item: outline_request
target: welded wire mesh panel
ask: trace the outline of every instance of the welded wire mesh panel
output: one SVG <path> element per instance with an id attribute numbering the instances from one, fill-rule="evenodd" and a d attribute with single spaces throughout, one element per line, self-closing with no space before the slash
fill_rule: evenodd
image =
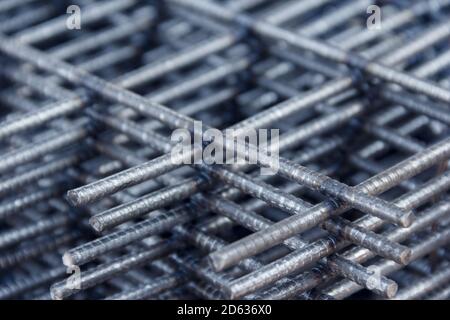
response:
<path id="1" fill-rule="evenodd" d="M 2 299 L 441 299 L 450 298 L 450 203 L 449 199 L 450 117 L 450 0 L 393 1 L 338 0 L 169 0 L 159 1 L 111 0 L 46 1 L 36 0 L 0 0 L 0 295 Z"/>

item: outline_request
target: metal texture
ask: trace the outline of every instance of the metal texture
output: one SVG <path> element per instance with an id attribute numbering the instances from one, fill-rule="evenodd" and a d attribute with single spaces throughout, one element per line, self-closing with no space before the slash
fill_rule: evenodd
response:
<path id="1" fill-rule="evenodd" d="M 0 0 L 0 138 L 0 299 L 429 299 L 449 299 L 450 187 L 450 45 L 450 0 L 377 2 L 382 19 L 370 25 L 369 0 L 298 0 L 284 1 L 256 0 L 175 0 L 147 1 L 125 0 L 77 0 L 80 16 L 66 13 L 66 2 Z M 215 143 L 207 132 L 226 133 L 219 147 L 237 146 L 234 156 L 243 160 L 254 154 L 256 162 L 216 163 L 207 157 L 192 163 Z M 279 129 L 279 143 L 258 145 L 237 138 L 260 129 Z M 186 129 L 194 144 L 186 153 L 173 153 L 178 144 L 172 138 L 176 129 Z M 260 174 L 269 168 L 273 174 Z"/>

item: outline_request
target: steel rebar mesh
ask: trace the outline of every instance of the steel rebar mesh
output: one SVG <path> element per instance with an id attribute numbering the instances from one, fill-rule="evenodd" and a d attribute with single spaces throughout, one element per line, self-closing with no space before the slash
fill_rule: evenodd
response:
<path id="1" fill-rule="evenodd" d="M 448 166 L 450 155 L 450 101 L 449 0 L 377 2 L 382 12 L 380 28 L 367 27 L 369 1 L 296 0 L 288 1 L 252 0 L 180 0 L 150 1 L 122 0 L 73 0 L 80 9 L 80 29 L 68 27 L 67 1 L 4 0 L 0 2 L 0 151 L 0 298 L 41 299 L 375 299 L 449 299 L 450 177 Z M 220 164 L 206 161 L 188 162 L 212 146 L 211 138 L 180 155 L 175 163 L 173 131 L 182 128 L 195 135 L 201 121 L 201 131 L 240 129 L 244 134 L 256 129 L 279 129 L 279 145 L 255 146 L 244 140 L 236 152 L 242 157 L 253 151 L 258 163 Z M 234 144 L 233 137 L 225 136 L 223 145 Z M 272 169 L 274 175 L 261 175 L 261 169 Z"/>

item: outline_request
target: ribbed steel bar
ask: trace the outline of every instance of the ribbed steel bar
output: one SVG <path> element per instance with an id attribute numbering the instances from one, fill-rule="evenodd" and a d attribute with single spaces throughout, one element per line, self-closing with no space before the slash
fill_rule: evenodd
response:
<path id="1" fill-rule="evenodd" d="M 410 90 L 425 94 L 445 102 L 450 102 L 450 95 L 448 90 L 437 85 L 417 78 L 399 71 L 389 68 L 384 65 L 368 60 L 363 57 L 353 53 L 344 51 L 334 46 L 309 38 L 303 36 L 275 26 L 262 20 L 257 20 L 248 15 L 237 13 L 224 7 L 210 1 L 172 0 L 168 1 L 188 7 L 229 22 L 235 22 L 253 31 L 278 41 L 285 41 L 290 44 L 305 50 L 309 50 L 327 59 L 346 64 L 372 76 L 380 78 L 386 81 L 398 84 Z"/>
<path id="2" fill-rule="evenodd" d="M 247 206 L 242 207 L 220 198 L 212 198 L 210 194 L 207 200 L 201 200 L 202 208 L 205 204 L 207 208 L 218 213 L 226 216 L 251 230 L 257 231 L 272 224 L 270 222 L 249 211 L 245 208 L 251 208 Z M 364 283 L 362 279 L 368 278 L 366 271 L 362 271 L 360 267 L 353 265 L 342 259 L 337 258 L 337 262 L 333 265 L 335 271 L 343 275 L 353 279 L 357 279 L 358 283 Z M 296 249 L 305 245 L 301 239 L 292 239 L 286 242 L 286 245 L 291 248 Z M 385 296 L 393 296 L 395 292 L 395 288 L 392 283 L 381 290 L 386 290 Z M 398 246 L 395 244 L 389 244 L 385 241 L 382 243 L 386 246 L 383 248 L 387 251 L 389 246 Z M 254 210 L 261 206 L 250 206 Z M 409 249 L 403 247 L 403 251 L 407 252 Z M 236 295 L 233 293 L 229 293 L 232 298 Z M 382 282 L 382 286 L 387 283 Z M 253 271 L 258 268 L 252 268 Z M 359 275 L 358 275 L 354 272 L 359 272 Z M 399 256 L 403 256 L 402 252 Z M 397 260 L 397 256 L 393 258 Z M 376 290 L 377 288 L 372 288 Z"/>

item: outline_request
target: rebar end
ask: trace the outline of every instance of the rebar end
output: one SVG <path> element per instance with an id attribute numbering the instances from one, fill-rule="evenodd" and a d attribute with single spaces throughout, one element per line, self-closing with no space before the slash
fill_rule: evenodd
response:
<path id="1" fill-rule="evenodd" d="M 72 205 L 76 207 L 83 205 L 83 203 L 77 191 L 75 190 L 69 190 L 67 193 L 67 198 Z"/>
<path id="2" fill-rule="evenodd" d="M 402 265 L 406 265 L 410 263 L 412 255 L 412 250 L 410 248 L 406 248 L 400 255 L 399 257 L 399 261 Z"/>
<path id="3" fill-rule="evenodd" d="M 398 289 L 398 286 L 396 282 L 391 280 L 390 280 L 385 292 L 388 299 L 394 298 L 397 293 Z"/>
<path id="4" fill-rule="evenodd" d="M 50 287 L 50 295 L 52 300 L 63 300 L 63 296 L 58 282 Z"/>
<path id="5" fill-rule="evenodd" d="M 75 265 L 73 257 L 69 252 L 65 252 L 62 258 L 63 264 L 66 266 L 70 267 Z"/>
<path id="6" fill-rule="evenodd" d="M 101 221 L 96 217 L 94 216 L 89 219 L 89 223 L 91 226 L 95 231 L 100 233 L 100 232 L 104 231 L 105 227 L 103 223 L 101 223 Z"/>
<path id="7" fill-rule="evenodd" d="M 414 222 L 415 218 L 414 212 L 410 211 L 409 212 L 405 214 L 401 217 L 399 223 L 400 221 L 400 226 L 404 227 L 405 228 L 409 227 Z"/>
<path id="8" fill-rule="evenodd" d="M 209 254 L 207 259 L 209 263 L 216 272 L 219 272 L 225 269 L 225 261 L 220 254 L 217 254 L 217 252 L 212 252 L 214 253 Z"/>

